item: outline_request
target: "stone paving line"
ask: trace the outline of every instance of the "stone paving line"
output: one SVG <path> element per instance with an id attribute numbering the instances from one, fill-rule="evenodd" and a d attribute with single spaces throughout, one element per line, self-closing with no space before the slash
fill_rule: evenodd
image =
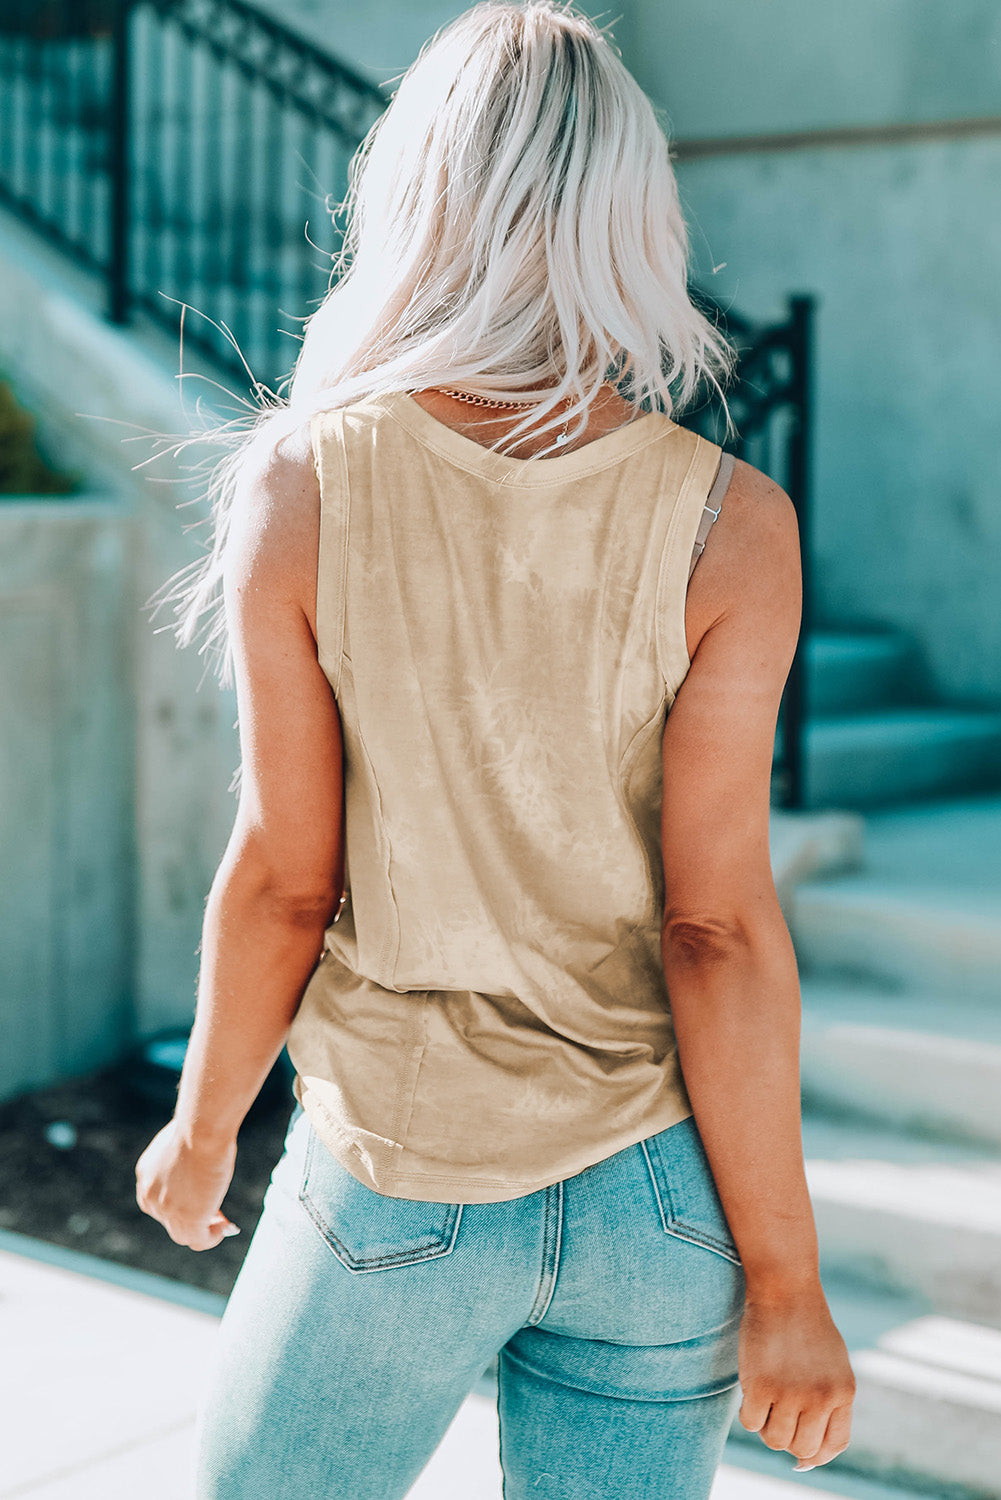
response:
<path id="1" fill-rule="evenodd" d="M 225 1298 L 7 1231 L 0 1231 L 0 1408 L 3 1430 L 0 1500 L 135 1500 L 191 1500 L 194 1419 Z M 407 1500 L 501 1500 L 495 1403 L 489 1395 L 477 1390 L 467 1400 Z M 841 1476 L 788 1480 L 723 1464 L 717 1474 L 711 1500 L 792 1500 L 793 1492 L 808 1489 L 832 1499 L 858 1491 L 841 1488 Z"/>

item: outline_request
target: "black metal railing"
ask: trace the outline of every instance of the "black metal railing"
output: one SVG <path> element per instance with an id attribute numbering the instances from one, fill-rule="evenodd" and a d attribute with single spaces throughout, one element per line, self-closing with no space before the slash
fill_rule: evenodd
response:
<path id="1" fill-rule="evenodd" d="M 810 562 L 812 419 L 812 373 L 816 300 L 811 294 L 790 297 L 785 320 L 774 324 L 756 324 L 724 307 L 702 289 L 696 288 L 692 296 L 739 350 L 735 383 L 725 392 L 738 436 L 730 442 L 724 436 L 721 402 L 708 395 L 681 417 L 682 423 L 719 443 L 781 484 L 796 507 L 800 539 L 803 592 L 801 631 L 782 698 L 773 771 L 773 801 L 785 808 L 804 808 L 807 804 L 804 728 L 808 712 L 806 650 L 812 624 Z"/>
<path id="2" fill-rule="evenodd" d="M 346 192 L 348 164 L 365 133 L 389 102 L 381 89 L 245 0 L 0 0 L 0 197 L 82 265 L 105 278 L 108 316 L 121 324 L 141 310 L 176 334 L 185 306 L 184 339 L 243 388 L 253 378 L 276 391 L 288 377 L 303 319 L 326 294 L 341 230 L 327 208 Z M 755 326 L 697 290 L 696 297 L 739 348 L 737 378 L 726 394 L 739 431 L 731 449 L 782 483 L 797 506 L 803 543 L 804 626 L 782 701 L 772 798 L 784 807 L 803 807 L 804 643 L 808 609 L 811 298 L 792 298 L 786 322 Z M 681 416 L 685 424 L 721 442 L 718 405 L 707 399 Z"/>
<path id="3" fill-rule="evenodd" d="M 361 139 L 389 101 L 381 89 L 244 0 L 0 0 L 0 93 L 4 115 L 0 145 L 0 197 L 84 265 L 106 277 L 108 314 L 119 323 L 139 309 L 177 333 L 182 304 L 194 310 L 184 320 L 184 339 L 246 386 L 248 371 L 272 388 L 288 375 L 302 321 L 327 291 L 339 232 L 325 205 L 344 197 L 348 165 Z"/>

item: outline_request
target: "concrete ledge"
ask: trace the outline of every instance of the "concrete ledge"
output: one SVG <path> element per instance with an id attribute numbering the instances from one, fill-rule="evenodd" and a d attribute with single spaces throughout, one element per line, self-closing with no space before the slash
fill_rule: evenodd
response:
<path id="1" fill-rule="evenodd" d="M 211 408 L 211 389 L 203 379 L 179 381 L 180 343 L 142 321 L 126 329 L 110 324 L 102 315 L 103 289 L 95 277 L 79 269 L 10 213 L 0 210 L 0 357 L 18 392 L 36 416 L 43 445 L 57 455 L 61 465 L 83 471 L 98 490 L 116 489 L 133 496 L 138 488 L 171 510 L 183 499 L 198 497 L 181 483 L 150 482 L 157 477 L 177 479 L 166 462 L 152 462 L 145 478 L 134 469 L 157 451 L 142 434 L 183 434 L 199 424 L 184 412 L 199 398 Z M 185 349 L 184 369 L 218 380 L 218 374 Z"/>
<path id="2" fill-rule="evenodd" d="M 801 1041 L 801 1077 L 804 1095 L 814 1107 L 851 1110 L 880 1118 L 902 1129 L 933 1130 L 1001 1147 L 1001 1046 L 980 1040 L 905 1029 L 901 1027 L 826 1020 L 804 1013 Z"/>
<path id="3" fill-rule="evenodd" d="M 130 1291 L 136 1292 L 200 1313 L 221 1317 L 228 1299 L 224 1296 L 155 1274 L 8 1230 L 0 1229 L 0 1252 L 18 1256 Z"/>
<path id="4" fill-rule="evenodd" d="M 788 918 L 797 954 L 804 968 L 818 975 L 838 971 L 870 976 L 897 987 L 933 988 L 990 1004 L 1001 999 L 1001 905 L 996 892 L 914 885 L 862 876 L 799 884 L 789 905 Z"/>
<path id="5" fill-rule="evenodd" d="M 915 1165 L 868 1159 L 820 1160 L 809 1157 L 806 1169 L 823 1264 L 922 1292 L 941 1310 L 1001 1327 L 1001 1163 L 991 1160 L 962 1167 L 945 1164 Z"/>

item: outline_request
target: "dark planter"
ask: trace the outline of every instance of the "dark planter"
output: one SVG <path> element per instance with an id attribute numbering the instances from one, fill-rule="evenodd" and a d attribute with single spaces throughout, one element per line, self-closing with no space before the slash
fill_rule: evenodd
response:
<path id="1" fill-rule="evenodd" d="M 119 1083 L 135 1103 L 168 1119 L 173 1113 L 190 1030 L 187 1026 L 164 1028 L 138 1043 L 119 1066 Z M 295 1101 L 291 1089 L 295 1071 L 284 1047 L 248 1113 L 248 1117 L 269 1112 L 285 1099 L 290 1111 Z"/>

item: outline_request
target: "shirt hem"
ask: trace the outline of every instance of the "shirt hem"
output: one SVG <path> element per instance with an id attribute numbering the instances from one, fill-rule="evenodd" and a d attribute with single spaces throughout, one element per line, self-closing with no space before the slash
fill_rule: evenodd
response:
<path id="1" fill-rule="evenodd" d="M 359 1145 L 352 1132 L 333 1116 L 313 1091 L 306 1089 L 296 1096 L 324 1144 L 342 1166 L 366 1186 L 385 1196 L 407 1198 L 419 1201 L 477 1203 L 505 1201 L 526 1196 L 578 1175 L 614 1155 L 692 1116 L 693 1110 L 677 1103 L 673 1107 L 646 1120 L 619 1139 L 607 1140 L 597 1146 L 598 1155 L 575 1153 L 563 1169 L 555 1168 L 541 1176 L 520 1180 L 418 1170 L 386 1170 L 377 1162 L 373 1171 L 365 1165 L 372 1160 L 372 1150 Z M 403 1147 L 365 1132 L 366 1141 L 378 1141 L 388 1149 L 403 1152 Z M 444 1198 L 428 1191 L 438 1186 L 448 1194 Z"/>

